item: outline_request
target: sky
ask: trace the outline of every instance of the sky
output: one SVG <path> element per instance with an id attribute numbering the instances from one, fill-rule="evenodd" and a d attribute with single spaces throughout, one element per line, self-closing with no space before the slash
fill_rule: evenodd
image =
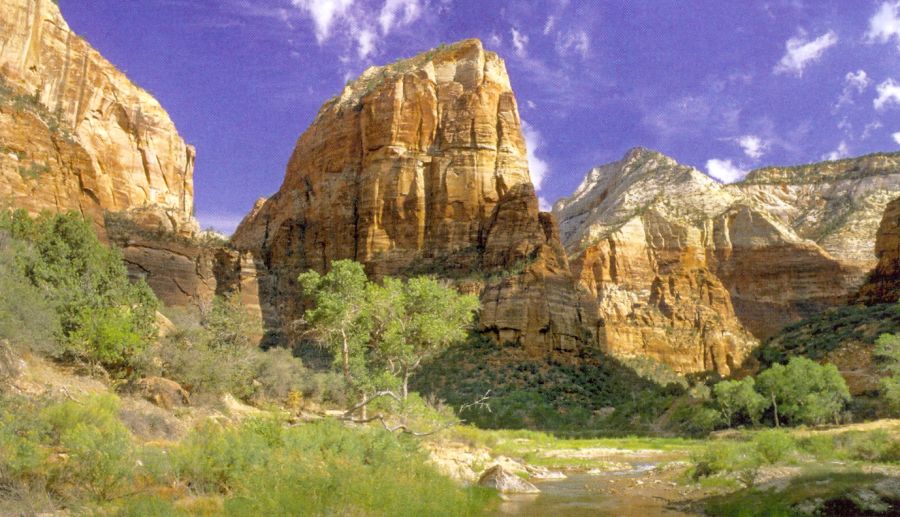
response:
<path id="1" fill-rule="evenodd" d="M 195 174 L 196 211 L 201 225 L 230 233 L 257 198 L 276 193 L 283 179 L 285 167 L 298 137 L 311 123 L 320 106 L 368 66 L 392 62 L 446 43 L 476 36 L 505 59 L 522 116 L 532 176 L 545 209 L 558 198 L 570 195 L 592 167 L 620 159 L 628 149 L 639 146 L 655 149 L 726 182 L 737 181 L 751 169 L 769 165 L 790 165 L 900 149 L 900 0 L 779 0 L 726 2 L 719 0 L 547 0 L 148 0 L 123 2 L 119 0 L 58 0 L 68 24 L 139 85 L 151 92 L 171 115 L 182 136 L 198 150 Z"/>

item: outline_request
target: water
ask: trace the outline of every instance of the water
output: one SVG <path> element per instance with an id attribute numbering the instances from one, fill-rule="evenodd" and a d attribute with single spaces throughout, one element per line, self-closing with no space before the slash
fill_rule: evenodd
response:
<path id="1" fill-rule="evenodd" d="M 570 473 L 567 479 L 535 482 L 542 494 L 530 495 L 511 495 L 503 502 L 498 510 L 497 515 L 569 517 L 594 516 L 639 517 L 676 517 L 698 515 L 668 508 L 668 503 L 665 497 L 668 491 L 657 482 L 646 477 L 656 466 L 651 463 L 634 463 L 630 470 L 605 472 L 597 475 L 582 473 Z"/>

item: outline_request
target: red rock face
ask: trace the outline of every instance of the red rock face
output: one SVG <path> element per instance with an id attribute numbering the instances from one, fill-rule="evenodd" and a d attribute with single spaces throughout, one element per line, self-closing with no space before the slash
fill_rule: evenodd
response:
<path id="1" fill-rule="evenodd" d="M 870 274 L 860 291 L 858 299 L 866 304 L 895 303 L 900 299 L 900 197 L 888 204 L 878 231 L 875 247 L 875 252 L 878 259 L 878 264 Z"/>
<path id="2" fill-rule="evenodd" d="M 197 229 L 192 216 L 194 150 L 182 140 L 169 117 L 154 98 L 131 82 L 86 42 L 69 29 L 55 2 L 48 0 L 1 0 L 0 5 L 0 191 L 0 196 L 13 206 L 34 212 L 76 210 L 90 216 L 101 226 L 103 211 L 123 212 L 141 207 L 152 207 L 164 214 L 162 218 L 170 231 L 187 235 Z"/>
<path id="3" fill-rule="evenodd" d="M 787 169 L 766 169 L 752 173 L 744 184 L 724 185 L 661 154 L 637 148 L 621 161 L 592 170 L 572 197 L 559 201 L 555 207 L 576 279 L 594 298 L 597 344 L 609 353 L 622 358 L 648 357 L 684 373 L 713 370 L 726 375 L 739 367 L 758 343 L 778 333 L 786 325 L 844 303 L 857 288 L 872 261 L 866 253 L 874 239 L 873 207 L 885 206 L 885 191 L 900 190 L 900 155 L 880 155 Z M 892 276 L 887 268 L 882 278 Z"/>
<path id="4" fill-rule="evenodd" d="M 385 67 L 370 69 L 322 108 L 312 126 L 300 138 L 289 163 L 285 180 L 279 192 L 256 208 L 240 225 L 232 242 L 262 258 L 278 281 L 273 303 L 281 306 L 287 321 L 301 314 L 295 277 L 306 269 L 326 270 L 332 260 L 351 259 L 363 262 L 373 276 L 430 273 L 454 279 L 464 288 L 483 292 L 482 328 L 501 340 L 520 342 L 536 351 L 573 347 L 584 338 L 582 329 L 572 327 L 582 321 L 574 285 L 551 222 L 539 216 L 537 200 L 530 180 L 520 118 L 503 61 L 472 39 Z"/>

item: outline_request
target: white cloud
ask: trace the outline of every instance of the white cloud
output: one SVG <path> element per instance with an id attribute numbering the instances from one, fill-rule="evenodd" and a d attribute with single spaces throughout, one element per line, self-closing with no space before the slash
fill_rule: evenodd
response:
<path id="1" fill-rule="evenodd" d="M 561 56 L 565 56 L 576 53 L 583 58 L 587 58 L 590 47 L 590 39 L 588 35 L 585 31 L 567 31 L 558 35 L 556 43 L 556 51 Z"/>
<path id="2" fill-rule="evenodd" d="M 501 46 L 502 44 L 502 39 L 498 34 L 494 33 L 492 33 L 489 38 L 489 42 L 490 44 L 493 48 L 497 48 Z"/>
<path id="3" fill-rule="evenodd" d="M 896 132 L 892 134 L 893 141 L 894 140 L 899 146 L 900 144 L 900 132 Z"/>
<path id="4" fill-rule="evenodd" d="M 537 107 L 536 103 L 530 100 L 526 100 L 526 105 L 531 109 L 536 109 Z"/>
<path id="5" fill-rule="evenodd" d="M 385 0 L 377 17 L 373 17 L 368 7 L 355 0 L 290 0 L 295 9 L 312 20 L 317 41 L 321 45 L 333 37 L 343 39 L 355 47 L 359 60 L 365 60 L 376 52 L 380 38 L 385 37 L 398 28 L 407 26 L 423 15 L 421 0 Z M 351 61 L 351 57 L 344 54 L 341 58 L 345 64 Z"/>
<path id="6" fill-rule="evenodd" d="M 358 45 L 358 54 L 360 59 L 364 59 L 374 52 L 375 48 L 376 34 L 371 29 L 358 29 L 355 34 Z"/>
<path id="7" fill-rule="evenodd" d="M 395 25 L 407 25 L 413 22 L 421 16 L 422 8 L 417 0 L 387 0 L 381 11 L 379 18 L 379 23 L 382 29 L 382 33 L 387 35 Z"/>
<path id="8" fill-rule="evenodd" d="M 709 159 L 706 164 L 707 171 L 710 176 L 724 183 L 733 183 L 742 179 L 746 176 L 747 172 L 731 161 L 733 160 Z"/>
<path id="9" fill-rule="evenodd" d="M 545 36 L 550 34 L 552 31 L 555 25 L 555 20 L 556 22 L 555 16 L 550 15 L 548 18 L 543 29 L 543 33 Z"/>
<path id="10" fill-rule="evenodd" d="M 741 147 L 747 156 L 753 159 L 759 159 L 764 155 L 770 146 L 770 142 L 766 141 L 755 135 L 745 135 L 737 139 L 737 142 Z"/>
<path id="11" fill-rule="evenodd" d="M 836 149 L 828 153 L 821 158 L 824 160 L 832 161 L 839 160 L 845 158 L 849 155 L 849 151 L 848 144 L 842 140 Z"/>
<path id="12" fill-rule="evenodd" d="M 774 73 L 778 74 L 787 73 L 800 77 L 807 65 L 820 59 L 827 49 L 837 44 L 838 40 L 837 34 L 833 31 L 829 31 L 822 35 L 812 40 L 807 39 L 805 33 L 801 31 L 800 35 L 789 39 L 786 43 L 786 52 L 774 69 Z"/>
<path id="13" fill-rule="evenodd" d="M 866 37 L 868 42 L 874 42 L 887 43 L 892 39 L 896 39 L 898 44 L 898 48 L 900 48 L 900 0 L 895 1 L 889 1 L 882 3 L 879 9 L 869 21 L 869 27 Z"/>
<path id="14" fill-rule="evenodd" d="M 873 102 L 875 109 L 882 110 L 892 104 L 900 105 L 900 85 L 893 78 L 889 78 L 877 86 L 878 97 Z"/>
<path id="15" fill-rule="evenodd" d="M 862 134 L 860 137 L 861 140 L 865 140 L 869 138 L 874 131 L 884 126 L 880 121 L 876 120 L 869 123 L 865 126 Z"/>
<path id="16" fill-rule="evenodd" d="M 848 72 L 845 77 L 845 83 L 843 91 L 836 105 L 836 109 L 846 105 L 850 105 L 854 103 L 853 98 L 855 94 L 860 94 L 866 90 L 871 83 L 871 80 L 865 71 L 861 69 L 855 72 Z"/>
<path id="17" fill-rule="evenodd" d="M 528 36 L 519 32 L 516 28 L 511 28 L 512 43 L 515 49 L 516 53 L 519 57 L 523 58 L 527 57 L 527 45 L 529 41 Z"/>
<path id="18" fill-rule="evenodd" d="M 540 132 L 523 119 L 522 122 L 522 132 L 525 140 L 530 174 L 535 190 L 540 190 L 543 182 L 549 172 L 549 167 L 548 163 L 537 156 L 538 149 L 542 147 L 543 141 Z"/>
<path id="19" fill-rule="evenodd" d="M 317 41 L 321 44 L 329 38 L 332 27 L 336 20 L 345 15 L 353 4 L 354 0 L 291 0 L 292 4 L 296 7 L 307 13 L 312 19 L 315 25 Z"/>

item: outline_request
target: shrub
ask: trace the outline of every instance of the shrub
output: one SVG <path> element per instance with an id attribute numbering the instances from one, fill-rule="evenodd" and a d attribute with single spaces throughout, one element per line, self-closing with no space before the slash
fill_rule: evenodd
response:
<path id="1" fill-rule="evenodd" d="M 880 381 L 880 389 L 882 397 L 893 412 L 900 414 L 900 333 L 895 334 L 883 334 L 877 339 L 874 353 L 880 364 L 880 368 L 885 375 Z"/>
<path id="2" fill-rule="evenodd" d="M 21 263 L 22 258 L 33 252 L 23 242 L 15 241 L 4 232 L 0 232 L 0 339 L 8 339 L 16 348 L 24 348 L 50 354 L 56 354 L 60 352 L 58 340 L 61 329 L 58 316 L 39 289 L 26 279 Z"/>
<path id="3" fill-rule="evenodd" d="M 752 485 L 760 466 L 761 460 L 754 447 L 750 444 L 725 441 L 712 441 L 698 451 L 691 453 L 692 475 L 695 480 L 720 474 L 731 473 L 736 474 L 739 480 L 746 485 Z"/>
<path id="4" fill-rule="evenodd" d="M 131 284 L 119 251 L 101 245 L 89 223 L 79 213 L 55 214 L 43 213 L 33 220 L 23 210 L 0 215 L 0 227 L 15 239 L 26 243 L 33 251 L 15 254 L 25 278 L 42 293 L 59 318 L 62 349 L 64 353 L 110 367 L 126 367 L 157 335 L 155 317 L 158 301 L 145 283 Z"/>
<path id="5" fill-rule="evenodd" d="M 791 451 L 796 449 L 797 445 L 795 441 L 787 432 L 780 430 L 766 430 L 755 435 L 753 441 L 754 448 L 763 461 L 769 464 L 774 464 L 779 462 L 787 456 Z"/>
<path id="6" fill-rule="evenodd" d="M 748 418 L 752 424 L 757 424 L 763 412 L 771 404 L 767 399 L 755 391 L 755 383 L 753 377 L 747 377 L 739 381 L 721 381 L 714 386 L 715 400 L 728 426 L 732 426 L 734 417 L 742 415 Z"/>

